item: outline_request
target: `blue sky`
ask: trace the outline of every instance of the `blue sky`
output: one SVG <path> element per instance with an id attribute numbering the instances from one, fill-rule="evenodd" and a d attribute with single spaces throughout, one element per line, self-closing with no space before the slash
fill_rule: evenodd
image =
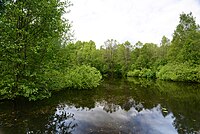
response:
<path id="1" fill-rule="evenodd" d="M 75 38 L 78 40 L 87 41 L 91 40 L 95 41 L 97 46 L 103 45 L 107 39 L 115 39 L 120 43 L 128 40 L 133 44 L 139 41 L 144 42 L 142 43 L 150 42 L 159 44 L 162 37 L 164 35 L 171 39 L 173 32 L 178 24 L 179 20 L 179 15 L 183 12 L 187 13 L 192 12 L 194 17 L 196 17 L 196 22 L 200 25 L 200 0 L 70 0 L 74 4 L 71 8 L 70 6 L 71 12 L 65 16 L 72 22 L 73 27 L 72 28 L 75 32 Z"/>

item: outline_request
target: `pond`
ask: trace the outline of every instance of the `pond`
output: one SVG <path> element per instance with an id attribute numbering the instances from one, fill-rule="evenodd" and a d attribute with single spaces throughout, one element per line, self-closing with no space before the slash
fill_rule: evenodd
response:
<path id="1" fill-rule="evenodd" d="M 48 133 L 57 134 L 89 134 L 87 133 L 96 134 L 160 134 L 195 133 L 200 134 L 200 84 L 190 83 L 165 82 L 165 81 L 142 79 L 130 78 L 128 79 L 114 79 L 104 80 L 98 88 L 91 90 L 63 90 L 54 94 L 50 99 L 46 99 L 41 101 L 31 102 L 21 99 L 14 101 L 16 102 L 8 101 L 0 102 L 0 134 L 50 134 Z"/>

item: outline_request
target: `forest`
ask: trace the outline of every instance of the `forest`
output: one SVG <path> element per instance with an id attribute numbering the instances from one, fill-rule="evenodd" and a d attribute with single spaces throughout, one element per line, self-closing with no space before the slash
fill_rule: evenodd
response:
<path id="1" fill-rule="evenodd" d="M 109 39 L 98 49 L 94 41 L 73 41 L 72 26 L 68 19 L 62 17 L 64 13 L 69 13 L 68 8 L 72 5 L 70 1 L 48 0 L 0 0 L 0 100 L 5 99 L 14 99 L 18 97 L 24 97 L 30 100 L 36 100 L 50 97 L 53 92 L 66 89 L 91 89 L 97 87 L 101 82 L 103 78 L 118 77 L 116 78 L 137 77 L 142 77 L 152 79 L 157 79 L 173 81 L 192 82 L 200 83 L 200 26 L 196 24 L 195 17 L 190 13 L 184 13 L 180 14 L 180 19 L 172 36 L 172 40 L 169 40 L 167 37 L 163 36 L 160 44 L 148 43 L 143 43 L 139 41 L 135 44 L 132 44 L 128 41 L 121 43 L 114 39 Z"/>

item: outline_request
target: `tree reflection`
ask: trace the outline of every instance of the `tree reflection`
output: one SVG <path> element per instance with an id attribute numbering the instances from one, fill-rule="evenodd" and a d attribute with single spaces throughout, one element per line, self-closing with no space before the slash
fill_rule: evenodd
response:
<path id="1" fill-rule="evenodd" d="M 55 114 L 51 117 L 49 123 L 47 125 L 47 131 L 45 133 L 63 134 L 70 134 L 76 129 L 74 128 L 78 126 L 78 125 L 75 121 L 74 114 L 66 112 L 68 111 L 66 110 L 64 105 L 59 105 L 56 109 L 56 110 Z"/>
<path id="2" fill-rule="evenodd" d="M 154 81 L 146 79 L 131 78 L 127 80 L 134 85 L 132 85 L 132 92 L 138 95 L 134 98 L 139 101 L 142 97 L 144 101 L 144 104 L 143 102 L 145 108 L 149 108 L 156 104 L 160 103 L 161 105 L 170 110 L 173 114 L 175 118 L 174 123 L 173 123 L 179 133 L 198 133 L 200 128 L 200 118 L 199 114 L 200 104 L 200 84 L 192 83 L 177 82 L 173 82 L 169 81 L 169 82 L 158 80 Z M 163 115 L 166 116 L 167 113 L 164 109 Z"/>
<path id="3" fill-rule="evenodd" d="M 96 107 L 99 106 L 101 106 L 105 112 L 106 111 L 108 113 L 110 113 L 118 111 L 120 108 L 120 106 L 112 103 L 110 103 L 106 101 L 101 101 L 103 102 L 96 102 Z"/>
<path id="4" fill-rule="evenodd" d="M 47 100 L 35 102 L 30 102 L 24 103 L 24 101 L 19 101 L 16 110 L 13 109 L 13 105 L 11 102 L 7 103 L 0 102 L 0 133 L 12 133 L 19 134 L 23 133 L 32 134 L 45 134 L 53 133 L 51 134 L 70 133 L 99 133 L 104 127 L 104 131 L 112 133 L 113 132 L 132 133 L 140 132 L 143 130 L 152 130 L 152 134 L 154 132 L 152 128 L 160 129 L 160 123 L 165 123 L 163 127 L 170 125 L 170 129 L 172 128 L 172 123 L 178 133 L 199 133 L 200 127 L 200 109 L 200 84 L 175 82 L 168 82 L 156 80 L 156 81 L 145 79 L 133 79 L 128 81 L 116 80 L 117 81 L 112 80 L 106 81 L 96 90 L 85 90 L 81 91 L 77 90 L 68 90 L 65 92 L 61 92 L 55 95 L 51 98 Z M 170 131 L 167 128 L 166 132 Z"/>
<path id="5" fill-rule="evenodd" d="M 128 111 L 132 108 L 134 107 L 136 111 L 137 110 L 139 113 L 144 107 L 141 102 L 137 102 L 133 99 L 131 98 L 129 99 L 122 104 L 120 105 L 116 104 L 112 102 L 105 101 L 105 100 L 98 102 L 97 101 L 95 106 L 97 106 L 95 107 L 100 106 L 104 108 L 102 109 L 108 113 L 112 113 L 117 111 L 121 109 L 127 111 Z"/>
<path id="6" fill-rule="evenodd" d="M 126 110 L 127 112 L 129 110 L 133 107 L 139 112 L 144 108 L 141 102 L 137 103 L 135 100 L 131 98 L 132 99 L 130 99 L 122 105 L 122 109 Z"/>

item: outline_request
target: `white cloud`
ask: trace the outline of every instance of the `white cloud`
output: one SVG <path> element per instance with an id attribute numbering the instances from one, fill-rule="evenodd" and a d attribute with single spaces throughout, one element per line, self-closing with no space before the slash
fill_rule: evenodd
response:
<path id="1" fill-rule="evenodd" d="M 79 40 L 87 41 L 90 40 L 94 40 L 98 46 L 102 45 L 106 40 L 111 38 L 115 39 L 120 42 L 126 41 L 127 40 L 133 43 L 137 42 L 139 40 L 143 42 L 147 42 L 160 43 L 161 38 L 164 34 L 170 39 L 179 20 L 179 15 L 183 12 L 187 13 L 192 12 L 195 17 L 196 17 L 197 23 L 200 23 L 200 3 L 196 0 L 160 0 L 162 1 L 154 0 L 93 0 L 71 0 L 74 5 L 71 9 L 71 13 L 66 16 L 73 22 L 73 28 L 75 31 L 75 37 Z"/>

